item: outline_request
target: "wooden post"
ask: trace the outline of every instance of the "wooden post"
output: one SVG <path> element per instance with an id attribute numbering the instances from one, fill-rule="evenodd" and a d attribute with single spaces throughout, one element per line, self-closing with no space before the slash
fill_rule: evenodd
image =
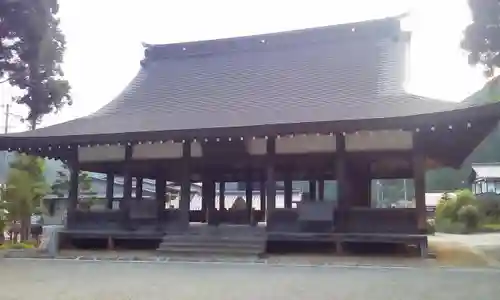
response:
<path id="1" fill-rule="evenodd" d="M 78 184 L 79 186 L 79 163 L 77 160 L 73 160 L 68 162 L 69 169 L 70 173 L 70 177 L 69 182 L 70 180 L 70 185 L 68 195 L 69 200 L 68 207 L 68 216 L 74 212 L 77 208 L 78 207 L 79 189 Z"/>
<path id="2" fill-rule="evenodd" d="M 143 178 L 141 177 L 136 177 L 135 191 L 135 195 L 137 200 L 142 200 L 143 194 Z"/>
<path id="3" fill-rule="evenodd" d="M 160 231 L 161 229 L 161 221 L 163 213 L 165 209 L 166 195 L 166 179 L 164 174 L 160 170 L 160 174 L 155 178 L 155 200 L 157 205 L 156 209 L 157 221 L 157 226 Z"/>
<path id="4" fill-rule="evenodd" d="M 246 207 L 247 215 L 249 224 L 251 221 L 252 210 L 253 200 L 253 183 L 251 177 L 252 174 L 249 170 L 246 175 L 245 193 Z"/>
<path id="5" fill-rule="evenodd" d="M 189 216 L 191 196 L 191 176 L 190 171 L 191 149 L 191 141 L 186 141 L 183 145 L 183 152 L 181 172 L 181 189 L 180 210 L 182 215 L 182 219 L 183 225 L 186 229 L 189 225 Z"/>
<path id="6" fill-rule="evenodd" d="M 208 190 L 207 197 L 208 195 L 207 204 L 207 216 L 208 216 L 207 220 L 208 224 L 217 226 L 218 224 L 215 205 L 216 191 L 216 186 L 215 181 L 212 176 L 211 176 L 209 180 L 207 180 L 209 187 L 208 185 Z"/>
<path id="7" fill-rule="evenodd" d="M 219 211 L 222 212 L 225 210 L 225 182 L 223 181 L 221 181 L 219 185 Z"/>
<path id="8" fill-rule="evenodd" d="M 335 172 L 337 183 L 337 206 L 339 212 L 335 220 L 337 227 L 340 231 L 346 230 L 347 220 L 346 220 L 349 207 L 348 190 L 347 174 L 346 163 L 346 149 L 345 136 L 342 134 L 338 134 L 335 136 L 336 140 L 336 153 L 335 168 Z"/>
<path id="9" fill-rule="evenodd" d="M 427 234 L 427 222 L 426 211 L 425 194 L 426 190 L 425 183 L 425 174 L 426 170 L 425 161 L 425 150 L 424 148 L 425 144 L 419 140 L 419 135 L 416 133 L 413 134 L 413 145 L 414 145 L 412 158 L 413 175 L 415 194 L 415 206 L 417 217 L 417 229 L 420 234 Z M 420 241 L 419 246 L 421 257 L 428 257 L 428 241 L 426 237 Z"/>
<path id="10" fill-rule="evenodd" d="M 290 172 L 286 171 L 285 170 L 284 179 L 284 207 L 289 209 L 292 208 L 292 180 Z"/>
<path id="11" fill-rule="evenodd" d="M 324 191 L 325 193 L 324 181 L 325 180 L 321 179 L 319 180 L 318 181 L 318 195 L 319 201 L 324 201 Z"/>
<path id="12" fill-rule="evenodd" d="M 123 214 L 123 224 L 125 228 L 130 228 L 130 213 L 132 197 L 132 176 L 131 169 L 132 155 L 133 149 L 132 145 L 127 145 L 125 149 L 124 173 L 123 194 L 123 198 L 120 202 L 120 209 Z"/>
<path id="13" fill-rule="evenodd" d="M 419 233 L 423 234 L 427 233 L 426 213 L 425 194 L 425 157 L 424 152 L 421 145 L 418 143 L 418 139 L 416 139 L 416 135 L 414 135 L 414 146 L 412 168 L 413 166 L 413 175 L 415 194 L 415 204 L 417 216 L 417 226 Z"/>
<path id="14" fill-rule="evenodd" d="M 266 174 L 266 181 L 267 203 L 267 209 L 268 215 L 273 212 L 276 207 L 276 188 L 275 173 L 274 164 L 276 149 L 275 137 L 269 137 L 267 141 L 266 148 L 267 163 Z"/>
<path id="15" fill-rule="evenodd" d="M 202 214 L 204 217 L 204 222 L 208 222 L 208 203 L 210 195 L 210 185 L 209 187 L 210 182 L 207 177 L 207 173 L 205 170 L 202 175 L 202 189 L 201 210 Z"/>
<path id="16" fill-rule="evenodd" d="M 266 208 L 266 181 L 263 179 L 261 179 L 260 184 L 260 209 L 262 214 L 265 212 Z"/>
<path id="17" fill-rule="evenodd" d="M 316 181 L 314 180 L 310 180 L 309 183 L 309 193 L 310 199 L 311 201 L 315 201 L 317 200 L 316 187 Z"/>
<path id="18" fill-rule="evenodd" d="M 107 173 L 106 178 L 106 197 L 107 203 L 106 205 L 107 209 L 111 209 L 113 208 L 114 192 L 114 180 L 115 178 L 113 173 Z"/>

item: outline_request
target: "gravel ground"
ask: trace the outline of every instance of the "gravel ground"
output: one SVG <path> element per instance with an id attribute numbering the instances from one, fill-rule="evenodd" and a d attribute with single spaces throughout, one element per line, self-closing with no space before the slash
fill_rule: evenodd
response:
<path id="1" fill-rule="evenodd" d="M 244 264 L 135 263 L 125 262 L 105 262 L 38 260 L 6 260 L 0 260 L 0 281 L 2 285 L 0 300 L 22 300 L 26 299 L 49 300 L 97 299 L 101 300 L 136 299 L 142 300 L 169 299 L 223 300 L 310 299 L 321 300 L 344 299 L 355 300 L 360 299 L 383 300 L 399 299 L 410 300 L 433 299 L 446 300 L 473 299 L 490 300 L 497 299 L 500 294 L 500 270 L 472 270 L 424 268 L 405 269 L 397 268 L 356 268 L 277 266 Z"/>

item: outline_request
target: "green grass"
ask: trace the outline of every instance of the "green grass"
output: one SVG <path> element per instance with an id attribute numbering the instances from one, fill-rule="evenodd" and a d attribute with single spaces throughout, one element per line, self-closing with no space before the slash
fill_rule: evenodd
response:
<path id="1" fill-rule="evenodd" d="M 35 248 L 34 244 L 30 242 L 18 243 L 7 242 L 1 245 L 0 246 L 0 250 L 19 249 L 31 249 Z"/>

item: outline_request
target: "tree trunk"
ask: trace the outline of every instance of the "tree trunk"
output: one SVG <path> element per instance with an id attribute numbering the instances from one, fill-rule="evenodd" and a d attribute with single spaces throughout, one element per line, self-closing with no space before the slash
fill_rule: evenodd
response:
<path id="1" fill-rule="evenodd" d="M 31 221 L 31 216 L 26 216 L 28 217 L 24 217 L 21 219 L 21 223 L 20 238 L 21 242 L 24 242 L 28 240 L 29 238 L 30 229 Z"/>

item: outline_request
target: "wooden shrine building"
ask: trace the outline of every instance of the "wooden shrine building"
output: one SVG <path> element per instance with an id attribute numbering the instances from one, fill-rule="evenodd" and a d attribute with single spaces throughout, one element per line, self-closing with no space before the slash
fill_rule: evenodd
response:
<path id="1" fill-rule="evenodd" d="M 118 97 L 92 115 L 33 131 L 0 136 L 0 149 L 65 160 L 72 169 L 66 232 L 80 238 L 97 234 L 125 238 L 178 235 L 194 229 L 193 221 L 207 221 L 212 232 L 229 224 L 249 224 L 248 235 L 254 227 L 266 240 L 333 238 L 340 245 L 344 242 L 383 241 L 420 244 L 424 254 L 426 245 L 425 170 L 447 166 L 457 167 L 497 124 L 500 117 L 500 103 L 480 105 L 446 102 L 409 94 L 404 89 L 406 58 L 411 35 L 401 31 L 398 17 L 372 21 L 245 37 L 175 44 L 147 46 L 140 71 Z M 78 209 L 77 173 L 81 170 L 105 173 L 112 179 L 114 175 L 124 176 L 124 192 L 119 211 L 85 212 Z M 416 208 L 387 209 L 370 207 L 371 180 L 386 178 L 406 178 L 414 180 Z M 215 205 L 216 183 L 220 184 L 220 197 L 224 198 L 224 182 L 247 182 L 246 199 L 252 199 L 252 193 L 258 192 L 264 200 L 257 211 L 252 208 L 251 200 L 246 202 L 247 209 L 235 210 Z M 131 197 L 133 177 L 155 179 L 157 199 L 149 213 L 139 213 L 142 201 Z M 296 180 L 305 180 L 318 187 L 294 209 L 291 204 L 292 183 Z M 201 182 L 204 210 L 201 216 L 190 211 L 190 182 Z M 168 179 L 181 185 L 179 208 L 165 208 L 165 183 Z M 337 184 L 337 199 L 322 199 L 324 180 L 335 180 Z M 276 181 L 285 182 L 285 208 L 275 208 Z"/>

